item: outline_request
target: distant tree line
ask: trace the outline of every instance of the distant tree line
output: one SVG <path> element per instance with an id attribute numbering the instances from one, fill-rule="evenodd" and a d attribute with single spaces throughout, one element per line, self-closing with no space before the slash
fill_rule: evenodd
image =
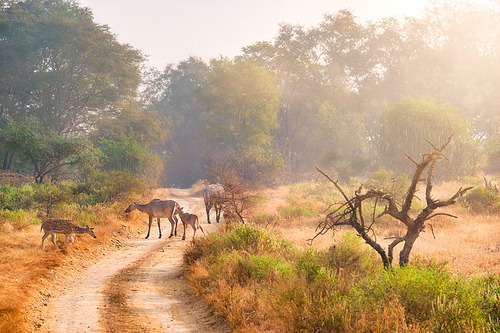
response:
<path id="1" fill-rule="evenodd" d="M 128 171 L 146 176 L 164 186 L 189 186 L 200 178 L 215 178 L 211 171 L 230 167 L 248 181 L 269 184 L 276 180 L 293 181 L 312 173 L 316 164 L 342 181 L 380 169 L 392 170 L 397 174 L 413 172 L 405 156 L 425 151 L 426 139 L 440 146 L 453 133 L 453 140 L 446 149 L 450 167 L 437 177 L 449 178 L 469 174 L 481 169 L 496 172 L 500 159 L 500 108 L 500 12 L 498 7 L 450 1 L 431 1 L 419 17 L 385 18 L 376 22 L 362 22 L 349 9 L 327 14 L 318 25 L 307 28 L 297 24 L 282 23 L 273 41 L 263 41 L 244 47 L 241 55 L 231 59 L 222 56 L 206 62 L 196 56 L 159 69 L 144 69 L 142 53 L 128 45 L 118 43 L 108 27 L 94 23 L 90 10 L 72 1 L 50 0 L 0 1 L 0 115 L 2 119 L 0 136 L 4 157 L 3 168 L 37 169 L 27 157 L 25 145 L 39 145 L 38 151 L 49 146 L 26 138 L 19 142 L 14 125 L 30 120 L 39 123 L 40 132 L 64 140 L 82 139 L 88 149 L 87 158 L 77 161 L 69 155 L 53 157 L 53 165 L 93 165 L 105 170 Z M 55 177 L 55 168 L 48 176 Z"/>

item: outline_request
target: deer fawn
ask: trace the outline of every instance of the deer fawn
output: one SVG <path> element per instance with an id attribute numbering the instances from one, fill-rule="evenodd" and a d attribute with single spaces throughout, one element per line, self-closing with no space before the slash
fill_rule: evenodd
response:
<path id="1" fill-rule="evenodd" d="M 84 228 L 78 226 L 74 224 L 69 220 L 59 219 L 47 219 L 42 223 L 41 227 L 41 231 L 44 229 L 45 233 L 42 238 L 42 250 L 43 248 L 43 244 L 45 239 L 50 235 L 52 236 L 52 241 L 55 246 L 56 244 L 55 239 L 57 234 L 64 234 L 66 243 L 68 242 L 68 238 L 71 238 L 71 242 L 68 244 L 71 245 L 74 241 L 73 235 L 78 234 L 89 234 L 94 238 L 98 238 L 94 233 L 94 228 L 90 228 L 87 226 Z"/>
<path id="2" fill-rule="evenodd" d="M 184 232 L 181 240 L 185 240 L 185 237 L 187 224 L 191 225 L 194 231 L 193 239 L 195 238 L 196 232 L 198 228 L 204 233 L 204 231 L 199 222 L 198 216 L 194 214 L 186 213 L 183 212 L 183 207 L 177 207 L 174 213 L 179 215 L 183 224 L 184 228 Z"/>

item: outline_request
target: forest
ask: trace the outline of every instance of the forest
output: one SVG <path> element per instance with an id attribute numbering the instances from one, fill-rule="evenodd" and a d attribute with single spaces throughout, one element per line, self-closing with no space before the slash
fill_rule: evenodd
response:
<path id="1" fill-rule="evenodd" d="M 207 62 L 194 56 L 161 69 L 146 67 L 144 54 L 130 45 L 119 43 L 108 26 L 95 23 L 91 10 L 73 1 L 53 0 L 1 0 L 0 5 L 0 138 L 3 170 L 14 170 L 34 174 L 35 183 L 66 180 L 82 181 L 98 173 L 122 172 L 140 176 L 151 186 L 188 187 L 200 179 L 214 179 L 214 171 L 229 167 L 253 185 L 271 185 L 318 177 L 313 166 L 318 166 L 343 183 L 379 170 L 389 170 L 396 175 L 411 174 L 413 166 L 404 155 L 417 156 L 428 148 L 427 140 L 441 146 L 452 133 L 454 138 L 447 149 L 447 166 L 435 174 L 437 179 L 448 180 L 475 174 L 479 171 L 493 173 L 499 169 L 500 111 L 500 7 L 448 1 L 431 1 L 419 17 L 385 18 L 376 22 L 361 20 L 348 9 L 324 14 L 322 22 L 310 27 L 282 22 L 274 40 L 257 42 L 243 47 L 240 55 L 230 59 L 222 55 Z"/>

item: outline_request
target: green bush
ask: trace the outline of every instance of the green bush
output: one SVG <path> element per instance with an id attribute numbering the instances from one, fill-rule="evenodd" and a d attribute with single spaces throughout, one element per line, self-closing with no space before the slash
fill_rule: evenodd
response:
<path id="1" fill-rule="evenodd" d="M 465 207 L 471 212 L 475 214 L 496 214 L 500 213 L 500 194 L 492 189 L 481 187 L 476 187 L 467 193 L 464 197 L 459 200 L 461 206 Z"/>
<path id="2" fill-rule="evenodd" d="M 34 201 L 33 197 L 34 191 L 34 185 L 24 185 L 19 188 L 9 185 L 0 185 L 0 209 L 4 210 L 8 210 L 27 209 L 33 208 Z"/>
<path id="3" fill-rule="evenodd" d="M 118 171 L 95 171 L 90 175 L 90 179 L 86 187 L 82 187 L 84 196 L 83 202 L 88 204 L 107 203 L 117 200 L 128 198 L 132 196 L 144 193 L 146 187 L 146 183 L 145 179 L 137 175 L 126 172 Z"/>
<path id="4" fill-rule="evenodd" d="M 3 230 L 2 224 L 8 223 L 16 230 L 20 230 L 30 225 L 38 224 L 40 221 L 36 216 L 35 211 L 31 210 L 18 209 L 16 210 L 1 210 L 0 229 L 2 232 Z"/>
<path id="5" fill-rule="evenodd" d="M 33 195 L 33 199 L 42 210 L 43 210 L 47 217 L 49 217 L 53 208 L 65 204 L 71 203 L 74 199 L 73 193 L 72 189 L 68 186 L 64 185 L 55 185 L 51 183 L 44 183 L 42 184 L 33 185 L 34 192 Z"/>

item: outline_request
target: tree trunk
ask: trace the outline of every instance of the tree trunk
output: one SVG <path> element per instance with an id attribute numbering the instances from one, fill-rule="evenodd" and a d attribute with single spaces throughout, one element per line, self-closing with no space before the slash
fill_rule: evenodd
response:
<path id="1" fill-rule="evenodd" d="M 409 262 L 409 257 L 414 244 L 420 233 L 423 229 L 423 222 L 415 221 L 413 225 L 409 228 L 407 233 L 405 237 L 405 243 L 403 248 L 400 253 L 399 263 L 400 267 L 408 266 L 407 265 Z"/>
<path id="2" fill-rule="evenodd" d="M 11 168 L 12 161 L 15 154 L 13 151 L 12 154 L 11 153 L 10 158 L 7 166 L 7 170 L 10 170 Z"/>
<path id="3" fill-rule="evenodd" d="M 4 153 L 4 159 L 3 163 L 2 170 L 7 170 L 8 159 L 9 155 L 9 150 L 6 150 Z"/>

